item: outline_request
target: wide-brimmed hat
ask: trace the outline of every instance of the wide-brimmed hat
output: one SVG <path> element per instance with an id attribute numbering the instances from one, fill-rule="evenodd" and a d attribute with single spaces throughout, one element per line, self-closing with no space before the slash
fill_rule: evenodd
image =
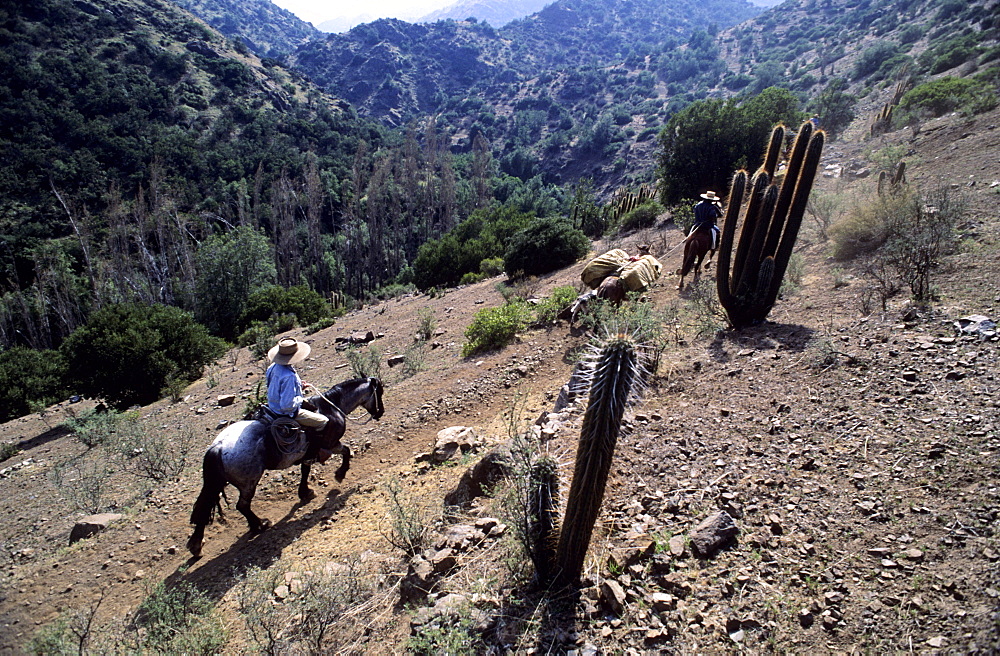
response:
<path id="1" fill-rule="evenodd" d="M 712 201 L 719 201 L 722 199 L 716 195 L 714 191 L 706 191 L 705 193 L 700 195 L 701 198 Z"/>
<path id="2" fill-rule="evenodd" d="M 268 359 L 273 362 L 279 364 L 292 364 L 303 361 L 310 354 L 311 348 L 308 344 L 298 341 L 293 338 L 282 338 L 277 344 L 268 351 Z"/>

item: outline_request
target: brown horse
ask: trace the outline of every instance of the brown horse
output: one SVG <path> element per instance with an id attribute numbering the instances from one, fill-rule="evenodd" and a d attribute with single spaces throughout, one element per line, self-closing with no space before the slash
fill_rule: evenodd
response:
<path id="1" fill-rule="evenodd" d="M 686 239 L 682 267 L 675 272 L 681 277 L 676 290 L 682 290 L 685 276 L 693 270 L 695 281 L 699 277 L 701 268 L 704 260 L 706 266 L 714 254 L 713 238 L 709 229 L 698 229 Z M 709 258 L 705 258 L 707 252 Z"/>

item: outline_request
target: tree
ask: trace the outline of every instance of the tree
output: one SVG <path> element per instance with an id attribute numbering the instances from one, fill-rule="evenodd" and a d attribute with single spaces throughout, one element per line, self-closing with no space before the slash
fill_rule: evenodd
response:
<path id="1" fill-rule="evenodd" d="M 65 397 L 68 393 L 65 372 L 65 360 L 58 351 L 50 350 L 39 351 L 23 347 L 16 347 L 0 352 L 0 423 L 28 414 L 39 407 L 47 406 Z"/>
<path id="2" fill-rule="evenodd" d="M 148 404 L 158 399 L 161 391 L 170 380 L 188 381 L 200 377 L 204 365 L 220 355 L 225 350 L 225 342 L 209 335 L 205 327 L 195 322 L 190 314 L 174 306 L 130 304 L 110 305 L 94 313 L 86 324 L 73 332 L 61 345 L 60 352 L 66 361 L 68 378 L 81 394 L 102 399 L 118 409 L 125 409 L 135 404 Z"/>
<path id="3" fill-rule="evenodd" d="M 568 219 L 557 218 L 535 219 L 523 230 L 514 235 L 504 257 L 504 270 L 510 278 L 520 275 L 540 275 L 571 264 L 586 254 L 590 246 L 590 241 L 584 233 L 574 227 Z"/>
<path id="4" fill-rule="evenodd" d="M 331 313 L 330 306 L 320 294 L 304 286 L 296 286 L 286 289 L 275 285 L 255 292 L 247 299 L 246 308 L 240 319 L 238 329 L 243 332 L 253 321 L 267 321 L 276 315 L 294 315 L 298 324 L 303 326 L 313 324 Z"/>
<path id="5" fill-rule="evenodd" d="M 755 169 L 760 165 L 771 128 L 778 123 L 797 124 L 800 117 L 797 109 L 798 101 L 789 90 L 772 87 L 738 105 L 735 99 L 723 100 L 711 99 L 694 103 L 673 116 L 658 136 L 661 149 L 657 173 L 660 180 L 661 202 L 668 206 L 683 198 L 694 197 L 708 189 L 724 191 L 734 170 L 741 168 Z"/>
<path id="6" fill-rule="evenodd" d="M 262 233 L 248 226 L 241 226 L 226 234 L 212 236 L 201 244 L 196 255 L 197 267 L 195 310 L 195 317 L 214 334 L 230 339 L 234 337 L 238 320 L 245 310 L 248 298 L 254 293 L 275 282 L 276 270 L 273 260 L 270 242 Z"/>
<path id="7" fill-rule="evenodd" d="M 842 78 L 833 78 L 827 85 L 821 93 L 815 97 L 809 107 L 820 119 L 821 127 L 832 135 L 837 134 L 854 119 L 854 106 L 856 98 L 845 91 L 848 83 Z"/>

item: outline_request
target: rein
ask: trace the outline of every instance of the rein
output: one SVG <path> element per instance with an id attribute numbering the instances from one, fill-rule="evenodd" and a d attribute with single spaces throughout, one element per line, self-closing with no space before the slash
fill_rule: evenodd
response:
<path id="1" fill-rule="evenodd" d="M 374 418 L 369 414 L 367 419 L 363 421 L 355 419 L 330 400 L 323 392 L 318 392 L 318 396 L 322 398 L 345 417 L 345 419 L 359 425 L 364 425 L 370 422 Z M 369 397 L 370 398 L 376 394 L 375 390 L 373 389 Z"/>

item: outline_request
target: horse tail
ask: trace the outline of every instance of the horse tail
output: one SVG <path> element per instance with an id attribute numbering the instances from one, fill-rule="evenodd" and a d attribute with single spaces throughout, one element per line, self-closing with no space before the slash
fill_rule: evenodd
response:
<path id="1" fill-rule="evenodd" d="M 214 444 L 206 453 L 203 460 L 203 487 L 194 505 L 189 523 L 199 526 L 203 526 L 212 523 L 216 508 L 221 518 L 222 512 L 220 498 L 224 493 L 224 489 L 227 483 L 222 458 L 222 447 Z"/>

